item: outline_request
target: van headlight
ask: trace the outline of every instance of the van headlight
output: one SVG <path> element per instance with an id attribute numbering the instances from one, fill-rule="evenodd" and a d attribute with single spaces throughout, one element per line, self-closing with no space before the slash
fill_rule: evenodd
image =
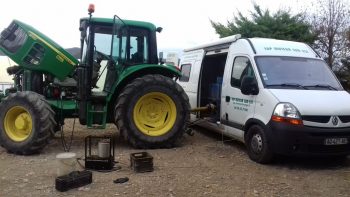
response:
<path id="1" fill-rule="evenodd" d="M 271 119 L 276 122 L 284 122 L 296 125 L 302 125 L 302 122 L 300 114 L 298 110 L 293 104 L 289 103 L 280 103 L 278 104 L 277 104 L 272 115 Z"/>

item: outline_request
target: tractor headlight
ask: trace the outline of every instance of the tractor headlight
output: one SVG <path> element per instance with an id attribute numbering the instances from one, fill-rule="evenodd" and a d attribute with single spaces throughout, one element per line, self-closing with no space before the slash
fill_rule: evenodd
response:
<path id="1" fill-rule="evenodd" d="M 301 125 L 302 123 L 301 117 L 299 112 L 298 110 L 293 104 L 289 103 L 281 103 L 277 104 L 272 115 L 271 119 L 276 122 L 285 122 L 297 125 Z"/>

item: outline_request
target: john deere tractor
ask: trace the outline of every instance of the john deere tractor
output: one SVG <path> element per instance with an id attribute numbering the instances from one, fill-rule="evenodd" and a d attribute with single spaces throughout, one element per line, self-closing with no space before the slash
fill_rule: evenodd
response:
<path id="1" fill-rule="evenodd" d="M 7 72 L 13 76 L 15 87 L 6 91 L 7 95 L 0 103 L 0 144 L 11 153 L 28 155 L 39 152 L 46 146 L 53 135 L 64 123 L 64 118 L 78 118 L 81 124 L 91 128 L 105 129 L 107 123 L 115 123 L 122 137 L 133 146 L 139 148 L 164 148 L 173 147 L 182 136 L 186 128 L 186 123 L 189 118 L 189 100 L 183 89 L 173 80 L 181 75 L 178 68 L 160 63 L 157 54 L 156 32 L 161 32 L 161 28 L 156 28 L 153 24 L 146 22 L 123 20 L 116 16 L 112 18 L 98 18 L 90 16 L 93 10 L 89 9 L 89 17 L 80 19 L 81 51 L 81 58 L 78 60 L 52 40 L 32 27 L 15 19 L 1 34 L 0 41 L 0 49 L 19 65 L 8 68 Z"/>

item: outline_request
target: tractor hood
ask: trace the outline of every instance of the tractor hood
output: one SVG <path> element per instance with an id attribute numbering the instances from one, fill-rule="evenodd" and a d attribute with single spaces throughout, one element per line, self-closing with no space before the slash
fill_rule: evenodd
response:
<path id="1" fill-rule="evenodd" d="M 51 74 L 61 80 L 71 74 L 78 62 L 79 61 L 55 42 L 34 28 L 24 23 L 17 20 L 14 20 L 6 29 L 1 32 L 0 43 L 0 50 L 4 53 L 20 66 L 26 69 Z"/>
<path id="2" fill-rule="evenodd" d="M 300 90 L 278 89 L 270 89 L 270 90 L 280 102 L 288 102 L 293 104 L 299 111 L 303 115 L 350 115 L 350 94 L 345 91 L 323 90 Z"/>

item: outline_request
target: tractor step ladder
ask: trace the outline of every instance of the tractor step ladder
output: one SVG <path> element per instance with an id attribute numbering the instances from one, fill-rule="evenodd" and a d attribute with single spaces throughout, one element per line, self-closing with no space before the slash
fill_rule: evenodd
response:
<path id="1" fill-rule="evenodd" d="M 107 94 L 104 92 L 93 92 L 91 98 L 91 102 L 88 103 L 87 109 L 87 126 L 88 128 L 99 129 L 104 129 L 106 128 L 107 110 L 107 105 L 106 98 Z"/>

